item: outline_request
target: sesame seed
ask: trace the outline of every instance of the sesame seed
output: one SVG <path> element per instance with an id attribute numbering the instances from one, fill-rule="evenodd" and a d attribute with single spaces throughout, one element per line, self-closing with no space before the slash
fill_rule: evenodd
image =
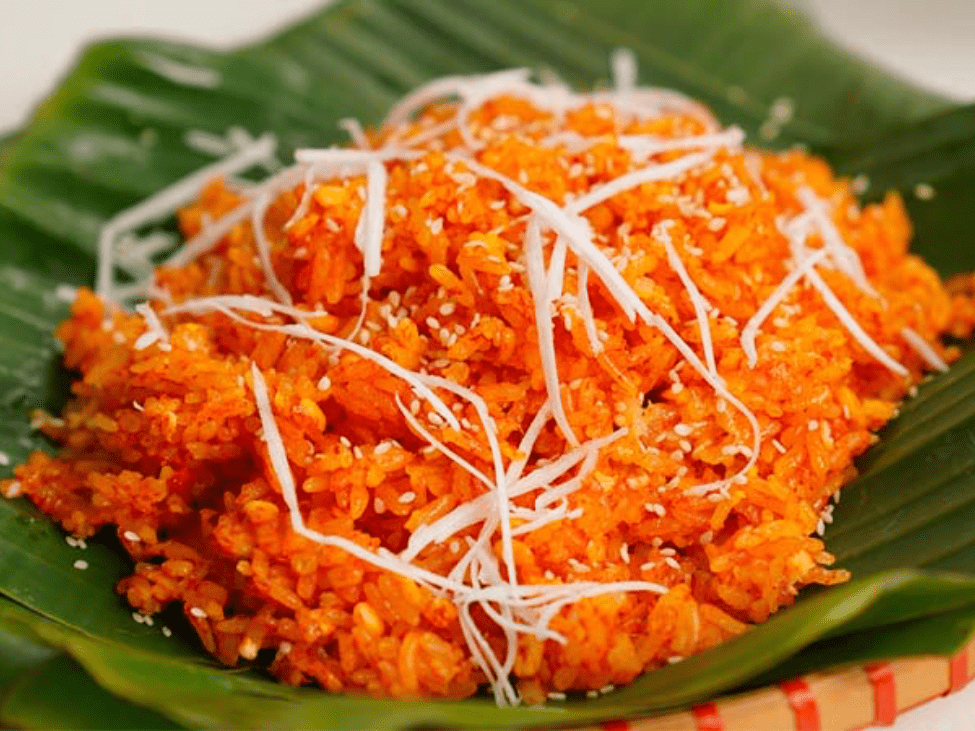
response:
<path id="1" fill-rule="evenodd" d="M 207 616 L 206 612 L 202 608 L 194 606 L 189 611 L 190 615 L 197 618 L 201 619 L 205 619 Z"/>
<path id="2" fill-rule="evenodd" d="M 581 562 L 574 558 L 569 558 L 567 562 L 572 569 L 580 573 L 586 573 L 591 570 L 589 566 Z"/>
<path id="3" fill-rule="evenodd" d="M 456 308 L 455 304 L 451 302 L 447 302 L 442 304 L 439 308 L 439 313 L 443 316 L 449 316 L 453 314 Z"/>
<path id="4" fill-rule="evenodd" d="M 771 111 L 771 117 L 780 124 L 787 123 L 792 117 L 794 113 L 794 104 L 792 100 L 786 97 L 780 97 L 774 101 Z"/>
<path id="5" fill-rule="evenodd" d="M 809 431 L 817 431 L 819 428 L 819 424 L 818 420 L 812 419 L 808 421 L 807 427 Z"/>
<path id="6" fill-rule="evenodd" d="M 384 454 L 389 451 L 392 447 L 392 442 L 387 440 L 380 443 L 375 447 L 373 451 L 375 455 L 380 455 Z"/>
<path id="7" fill-rule="evenodd" d="M 681 570 L 680 564 L 673 558 L 668 556 L 664 559 L 664 563 L 673 568 L 677 570 Z"/>
<path id="8" fill-rule="evenodd" d="M 330 389 L 332 384 L 330 379 L 328 375 L 323 375 L 316 385 L 319 390 L 326 391 Z"/>
<path id="9" fill-rule="evenodd" d="M 14 499 L 18 497 L 22 494 L 22 485 L 20 482 L 15 480 L 10 482 L 5 485 L 3 492 L 4 497 L 8 499 Z"/>
<path id="10" fill-rule="evenodd" d="M 404 504 L 409 503 L 415 500 L 416 495 L 413 491 L 403 493 L 399 497 L 397 501 Z"/>
<path id="11" fill-rule="evenodd" d="M 167 626 L 162 626 L 161 631 L 163 635 L 163 636 L 168 638 L 172 637 L 172 630 Z"/>
<path id="12" fill-rule="evenodd" d="M 551 700 L 562 701 L 566 700 L 566 693 L 553 691 L 547 694 L 547 698 Z"/>
<path id="13" fill-rule="evenodd" d="M 78 570 L 85 570 L 89 568 L 88 562 L 84 560 L 77 560 L 73 563 L 73 567 Z"/>
<path id="14" fill-rule="evenodd" d="M 785 446 L 777 439 L 773 439 L 771 442 L 774 448 L 781 454 L 785 454 L 787 450 Z"/>
<path id="15" fill-rule="evenodd" d="M 381 514 L 385 513 L 386 509 L 386 504 L 382 499 L 377 497 L 374 501 L 374 508 L 376 513 Z"/>
<path id="16" fill-rule="evenodd" d="M 691 452 L 693 448 L 691 442 L 685 439 L 681 439 L 678 444 L 681 450 L 687 453 Z"/>
<path id="17" fill-rule="evenodd" d="M 694 430 L 690 425 L 682 423 L 678 423 L 673 430 L 678 436 L 687 436 L 691 434 Z"/>
<path id="18" fill-rule="evenodd" d="M 930 184 L 922 183 L 914 187 L 914 195 L 920 200 L 927 201 L 932 200 L 935 196 L 935 190 Z"/>
<path id="19" fill-rule="evenodd" d="M 0 466 L 7 466 L 10 464 L 10 460 L 7 454 L 3 452 L 0 452 Z"/>
<path id="20" fill-rule="evenodd" d="M 435 318 L 431 316 L 426 318 L 425 322 L 430 329 L 435 331 L 440 329 L 440 325 L 439 321 Z"/>

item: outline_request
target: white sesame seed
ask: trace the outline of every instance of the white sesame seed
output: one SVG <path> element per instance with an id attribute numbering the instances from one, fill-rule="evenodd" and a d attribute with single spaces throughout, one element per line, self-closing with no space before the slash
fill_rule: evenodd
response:
<path id="1" fill-rule="evenodd" d="M 398 501 L 399 502 L 404 504 L 409 503 L 415 500 L 416 496 L 414 492 L 410 491 L 404 493 L 399 496 Z"/>
<path id="2" fill-rule="evenodd" d="M 439 308 L 439 313 L 443 316 L 449 316 L 453 314 L 456 308 L 455 303 L 451 302 L 447 302 L 442 304 Z"/>
<path id="3" fill-rule="evenodd" d="M 317 384 L 318 390 L 326 391 L 330 389 L 332 384 L 330 379 L 328 375 L 323 375 L 319 380 Z"/>
<path id="4" fill-rule="evenodd" d="M 792 117 L 794 113 L 794 102 L 790 99 L 786 97 L 780 97 L 774 101 L 771 111 L 771 115 L 774 120 L 780 124 L 787 123 Z"/>
<path id="5" fill-rule="evenodd" d="M 810 419 L 808 422 L 807 427 L 809 431 L 817 431 L 819 428 L 819 421 L 815 419 Z"/>
<path id="6" fill-rule="evenodd" d="M 87 561 L 83 560 L 77 560 L 73 563 L 73 567 L 78 570 L 84 570 L 88 569 L 89 565 Z"/>
<path id="7" fill-rule="evenodd" d="M 673 568 L 677 570 L 681 570 L 681 567 L 677 560 L 669 556 L 664 559 L 664 563 Z"/>
<path id="8" fill-rule="evenodd" d="M 914 195 L 920 200 L 929 201 L 935 197 L 935 190 L 930 184 L 922 183 L 915 186 L 914 191 Z"/>
<path id="9" fill-rule="evenodd" d="M 386 504 L 382 499 L 377 497 L 374 501 L 374 508 L 376 513 L 381 514 L 385 513 L 386 509 Z"/>
<path id="10" fill-rule="evenodd" d="M 690 425 L 682 423 L 678 423 L 673 430 L 678 436 L 687 436 L 691 434 L 694 430 Z"/>
<path id="11" fill-rule="evenodd" d="M 168 638 L 172 637 L 172 630 L 167 626 L 162 626 L 161 631 L 163 635 L 163 636 Z"/>
<path id="12" fill-rule="evenodd" d="M 569 558 L 567 562 L 572 569 L 580 573 L 586 573 L 590 571 L 590 567 L 574 558 Z"/>
<path id="13" fill-rule="evenodd" d="M 21 482 L 16 480 L 10 482 L 4 487 L 3 494 L 6 499 L 14 499 L 20 496 L 23 491 Z"/>
<path id="14" fill-rule="evenodd" d="M 440 329 L 440 324 L 438 320 L 431 316 L 426 318 L 425 322 L 430 329 L 435 331 Z"/>
<path id="15" fill-rule="evenodd" d="M 685 439 L 681 439 L 678 444 L 681 450 L 687 453 L 691 452 L 693 448 L 691 442 Z"/>
<path id="16" fill-rule="evenodd" d="M 0 466 L 7 466 L 10 464 L 10 460 L 7 454 L 3 452 L 0 452 Z"/>
<path id="17" fill-rule="evenodd" d="M 205 619 L 207 616 L 206 612 L 202 608 L 194 606 L 189 611 L 190 615 L 197 618 L 201 619 Z"/>
<path id="18" fill-rule="evenodd" d="M 666 509 L 662 504 L 649 502 L 644 504 L 644 509 L 650 512 L 655 514 L 660 517 L 664 517 L 666 514 Z"/>
<path id="19" fill-rule="evenodd" d="M 390 450 L 393 446 L 391 441 L 387 440 L 380 443 L 375 447 L 373 451 L 375 455 L 380 455 L 384 454 Z"/>
<path id="20" fill-rule="evenodd" d="M 785 454 L 787 450 L 785 446 L 777 439 L 773 439 L 771 442 L 773 446 L 776 450 L 782 454 Z"/>
<path id="21" fill-rule="evenodd" d="M 547 698 L 550 700 L 562 701 L 566 700 L 566 693 L 553 691 L 547 694 Z"/>

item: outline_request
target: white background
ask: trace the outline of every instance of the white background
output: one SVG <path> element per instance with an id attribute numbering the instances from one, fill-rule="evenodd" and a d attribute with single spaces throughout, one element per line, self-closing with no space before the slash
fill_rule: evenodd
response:
<path id="1" fill-rule="evenodd" d="M 0 0 L 0 132 L 23 124 L 33 106 L 54 88 L 83 45 L 94 39 L 108 36 L 151 34 L 224 47 L 256 38 L 322 4 L 319 0 Z M 807 8 L 837 40 L 907 77 L 962 100 L 975 100 L 975 0 L 792 0 Z M 894 731 L 975 731 L 975 682 L 963 692 L 931 703 L 900 717 Z"/>

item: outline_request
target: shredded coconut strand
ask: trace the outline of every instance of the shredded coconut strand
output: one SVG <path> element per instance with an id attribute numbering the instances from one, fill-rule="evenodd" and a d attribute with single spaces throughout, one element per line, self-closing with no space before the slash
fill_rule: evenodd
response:
<path id="1" fill-rule="evenodd" d="M 929 366 L 936 370 L 943 372 L 948 370 L 949 366 L 926 340 L 915 331 L 907 326 L 901 329 L 900 334 L 908 343 L 925 361 Z"/>
<path id="2" fill-rule="evenodd" d="M 206 183 L 215 178 L 241 172 L 260 162 L 273 159 L 277 140 L 271 135 L 263 135 L 251 145 L 233 156 L 204 167 L 139 203 L 119 213 L 104 225 L 99 233 L 98 248 L 99 257 L 96 284 L 96 292 L 107 299 L 112 300 L 114 281 L 114 249 L 117 238 L 122 234 L 136 229 L 170 214 L 180 206 L 190 201 Z"/>

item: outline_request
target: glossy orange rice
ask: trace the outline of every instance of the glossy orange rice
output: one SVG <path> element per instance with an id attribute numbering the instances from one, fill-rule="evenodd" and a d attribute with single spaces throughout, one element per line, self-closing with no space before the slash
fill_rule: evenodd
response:
<path id="1" fill-rule="evenodd" d="M 628 322 L 596 279 L 589 286 L 596 318 L 608 335 L 597 358 L 569 300 L 557 303 L 555 334 L 565 411 L 580 438 L 599 437 L 625 425 L 630 433 L 602 451 L 596 470 L 569 502 L 582 516 L 548 525 L 514 541 L 519 577 L 525 583 L 643 579 L 666 585 L 668 594 L 612 593 L 566 606 L 551 623 L 568 644 L 520 636 L 514 673 L 525 700 L 544 701 L 547 693 L 599 689 L 727 641 L 792 602 L 802 586 L 845 581 L 816 534 L 828 518 L 830 497 L 856 473 L 853 464 L 926 368 L 898 332 L 910 326 L 950 361 L 958 355 L 938 338 L 969 333 L 974 319 L 968 296 L 953 301 L 931 269 L 906 251 L 912 230 L 897 196 L 860 208 L 847 181 L 834 179 L 826 164 L 802 152 L 720 151 L 703 171 L 627 191 L 586 212 L 597 239 L 637 293 L 695 349 L 701 340 L 692 302 L 650 229 L 660 220 L 674 220 L 671 234 L 691 277 L 714 308 L 709 318 L 721 375 L 762 424 L 762 448 L 755 467 L 727 498 L 689 495 L 684 489 L 733 474 L 744 462 L 751 429 L 654 328 Z M 57 456 L 36 452 L 14 476 L 25 495 L 72 534 L 83 538 L 112 525 L 136 566 L 117 588 L 133 608 L 148 615 L 179 603 L 207 650 L 229 666 L 250 663 L 269 647 L 271 671 L 284 682 L 380 696 L 454 698 L 471 696 L 484 681 L 461 636 L 455 605 L 410 581 L 294 534 L 267 453 L 251 388 L 251 362 L 263 371 L 309 527 L 372 547 L 402 551 L 411 532 L 483 492 L 485 488 L 413 433 L 394 402 L 414 400 L 406 384 L 367 360 L 233 322 L 220 315 L 165 318 L 171 345 L 134 349 L 146 322 L 82 290 L 58 333 L 67 367 L 81 373 L 61 419 L 42 417 L 44 431 L 63 446 Z M 418 160 L 390 162 L 382 273 L 373 279 L 361 342 L 412 370 L 424 369 L 476 390 L 488 403 L 508 459 L 546 396 L 521 252 L 528 211 L 499 184 L 473 175 L 438 151 L 459 143 L 455 131 L 437 139 Z M 642 122 L 620 119 L 609 105 L 590 104 L 559 121 L 524 101 L 506 97 L 486 103 L 470 120 L 484 146 L 477 159 L 559 203 L 630 169 L 630 155 L 616 143 L 620 133 L 682 136 L 703 131 L 695 117 L 673 114 Z M 347 336 L 358 318 L 362 259 L 352 239 L 363 204 L 363 177 L 317 183 L 308 212 L 285 231 L 304 187 L 280 195 L 265 218 L 275 272 L 299 307 L 321 311 L 314 328 Z M 823 267 L 821 275 L 871 337 L 911 372 L 898 378 L 855 343 L 815 290 L 800 283 L 761 328 L 756 368 L 748 367 L 739 340 L 741 329 L 788 272 L 789 247 L 776 219 L 801 210 L 795 191 L 804 184 L 833 205 L 836 227 L 857 253 L 883 302 L 864 293 L 842 273 Z M 158 270 L 157 282 L 176 302 L 202 294 L 267 293 L 251 230 L 241 223 L 211 252 L 183 268 Z M 231 184 L 216 180 L 179 218 L 187 238 L 242 200 Z M 438 435 L 484 471 L 491 456 L 476 431 L 440 429 Z M 461 536 L 424 550 L 418 565 L 446 574 L 462 549 Z M 599 141 L 587 151 L 539 144 L 541 138 L 567 129 Z M 560 456 L 567 443 L 551 422 L 536 444 L 533 461 Z M 504 637 L 484 616 L 474 615 L 500 654 Z M 425 111 L 415 130 L 447 117 L 449 106 Z M 457 416 L 476 423 L 472 408 L 457 401 Z M 566 291 L 576 289 L 570 253 Z"/>

